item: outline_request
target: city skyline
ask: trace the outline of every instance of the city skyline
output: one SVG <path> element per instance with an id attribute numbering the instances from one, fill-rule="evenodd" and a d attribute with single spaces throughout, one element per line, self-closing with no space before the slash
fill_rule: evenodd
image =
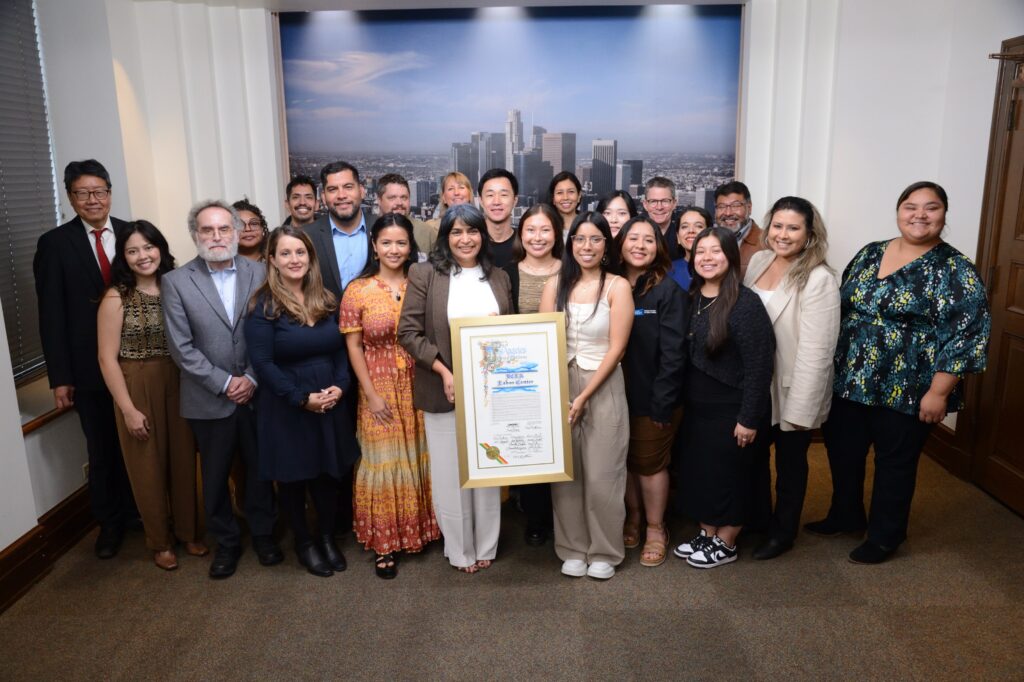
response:
<path id="1" fill-rule="evenodd" d="M 403 12 L 322 12 L 281 14 L 281 36 L 290 153 L 445 153 L 453 142 L 467 141 L 476 130 L 503 134 L 504 151 L 534 149 L 545 133 L 575 132 L 578 160 L 586 159 L 593 139 L 617 139 L 620 159 L 664 151 L 734 154 L 739 66 L 739 6 L 655 6 L 635 7 L 473 10 L 439 10 Z M 520 118 L 513 123 L 507 117 L 510 110 L 519 110 Z"/>

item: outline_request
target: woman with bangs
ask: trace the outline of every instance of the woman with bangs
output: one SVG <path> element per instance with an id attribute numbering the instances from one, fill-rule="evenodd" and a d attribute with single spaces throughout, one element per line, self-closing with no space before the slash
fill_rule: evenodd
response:
<path id="1" fill-rule="evenodd" d="M 824 422 L 830 407 L 834 356 L 839 330 L 839 288 L 834 274 L 826 261 L 828 246 L 827 233 L 821 216 L 811 203 L 799 197 L 783 197 L 776 202 L 765 218 L 761 241 L 766 250 L 755 253 L 747 267 L 744 283 L 760 297 L 772 322 L 776 340 L 774 376 L 771 387 L 772 407 L 771 429 L 757 444 L 754 453 L 754 473 L 753 518 L 768 520 L 769 535 L 766 541 L 754 550 L 753 559 L 772 559 L 791 549 L 797 534 L 808 480 L 807 454 L 813 430 Z M 770 445 L 775 447 L 775 506 L 772 512 Z"/>
<path id="2" fill-rule="evenodd" d="M 664 518 L 669 492 L 668 468 L 672 448 L 682 415 L 680 389 L 685 362 L 684 347 L 687 306 L 685 294 L 668 275 L 672 264 L 662 232 L 647 217 L 638 217 L 626 222 L 616 239 L 623 266 L 623 273 L 632 287 L 634 316 L 628 345 L 622 362 L 630 417 L 629 448 L 627 457 L 626 518 L 623 528 L 623 540 L 626 548 L 638 547 L 640 540 L 641 521 L 646 521 L 646 536 L 640 560 L 642 566 L 654 567 L 664 563 L 669 540 Z"/>
<path id="3" fill-rule="evenodd" d="M 354 528 L 356 540 L 376 552 L 375 569 L 377 576 L 387 580 L 396 577 L 398 552 L 418 553 L 428 543 L 440 537 L 432 506 L 429 466 L 423 416 L 412 406 L 414 362 L 397 340 L 397 326 L 407 286 L 407 274 L 418 253 L 412 222 L 402 214 L 388 213 L 377 219 L 370 230 L 371 257 L 363 273 L 346 288 L 341 305 L 340 328 L 345 337 L 349 357 L 360 387 L 357 424 L 357 436 L 362 452 L 354 483 Z"/>
<path id="4" fill-rule="evenodd" d="M 452 566 L 468 575 L 490 567 L 496 556 L 500 527 L 500 488 L 462 489 L 460 485 L 455 413 L 455 389 L 452 362 L 450 319 L 511 314 L 513 307 L 509 282 L 504 271 L 494 267 L 490 259 L 486 222 L 480 210 L 470 204 L 459 204 L 449 208 L 442 219 L 438 236 L 428 262 L 415 264 L 409 270 L 406 294 L 398 325 L 398 340 L 416 363 L 413 390 L 414 407 L 423 411 L 430 465 L 433 501 L 436 519 L 444 538 L 444 553 Z"/>
<path id="5" fill-rule="evenodd" d="M 164 236 L 152 223 L 139 219 L 117 234 L 115 256 L 111 265 L 111 285 L 100 302 L 97 322 L 98 360 L 101 373 L 116 405 L 115 422 L 128 476 L 143 524 L 148 549 L 153 552 L 155 566 L 170 571 L 178 567 L 175 543 L 180 540 L 189 555 L 204 556 L 209 552 L 201 537 L 196 484 L 196 449 L 193 434 L 180 413 L 180 373 L 168 353 L 161 297 L 161 276 L 174 269 L 174 260 Z"/>
<path id="6" fill-rule="evenodd" d="M 560 261 L 564 248 L 562 221 L 558 211 L 550 205 L 541 203 L 530 207 L 522 216 L 519 227 L 514 236 L 513 261 L 504 268 L 510 280 L 514 309 L 517 314 L 538 313 L 543 289 L 549 279 L 559 272 L 561 265 Z M 546 483 L 518 486 L 520 507 L 526 516 L 525 542 L 532 546 L 540 546 L 546 542 L 553 525 L 550 485 Z"/>
<path id="7" fill-rule="evenodd" d="M 608 222 L 612 238 L 616 237 L 626 222 L 638 215 L 638 211 L 634 199 L 626 192 L 622 190 L 616 190 L 602 197 L 596 209 Z"/>
<path id="8" fill-rule="evenodd" d="M 250 301 L 244 331 L 250 358 L 261 387 L 257 394 L 259 479 L 277 481 L 280 507 L 292 528 L 298 560 L 313 576 L 328 577 L 346 569 L 346 561 L 335 542 L 338 483 L 360 455 L 346 410 L 335 409 L 349 385 L 348 362 L 344 339 L 338 331 L 338 309 L 333 294 L 324 288 L 316 253 L 308 236 L 301 229 L 286 225 L 275 230 L 268 239 L 268 276 Z M 308 491 L 317 515 L 315 536 L 310 533 L 306 519 L 306 497 Z"/>
<path id="9" fill-rule="evenodd" d="M 624 557 L 622 530 L 625 517 L 624 501 L 629 427 L 623 377 L 619 363 L 626 349 L 633 320 L 632 300 L 626 280 L 614 274 L 619 261 L 608 223 L 599 212 L 581 212 L 570 229 L 559 275 L 546 282 L 539 312 L 565 312 L 570 396 L 569 417 L 572 441 L 574 481 L 552 484 L 556 553 L 563 561 L 561 573 L 573 577 L 588 576 L 602 581 L 611 578 Z"/>
<path id="10" fill-rule="evenodd" d="M 770 415 L 770 389 L 775 342 L 771 322 L 758 296 L 742 285 L 740 254 L 734 233 L 727 228 L 709 227 L 698 235 L 693 244 L 689 323 L 687 333 L 687 368 L 683 385 L 684 413 L 681 438 L 683 455 L 680 470 L 684 511 L 701 525 L 698 535 L 675 548 L 674 553 L 695 568 L 714 568 L 738 559 L 736 539 L 747 518 L 752 454 L 747 448 L 766 430 Z"/>
<path id="11" fill-rule="evenodd" d="M 690 263 L 692 256 L 692 245 L 697 235 L 708 227 L 714 224 L 712 217 L 705 209 L 697 206 L 688 206 L 683 209 L 680 215 L 676 237 L 680 250 L 679 257 L 672 261 L 670 275 L 684 291 L 688 290 L 691 282 Z"/>

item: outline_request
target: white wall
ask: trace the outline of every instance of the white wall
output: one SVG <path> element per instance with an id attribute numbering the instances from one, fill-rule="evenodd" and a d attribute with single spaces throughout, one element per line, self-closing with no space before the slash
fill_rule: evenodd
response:
<path id="1" fill-rule="evenodd" d="M 742 103 L 739 137 L 739 173 L 752 189 L 755 215 L 760 217 L 774 199 L 784 194 L 804 195 L 821 207 L 831 231 L 833 265 L 841 268 L 862 244 L 895 235 L 894 202 L 901 188 L 913 181 L 930 177 L 944 185 L 951 196 L 949 241 L 970 256 L 975 256 L 996 66 L 986 58 L 1003 40 L 1024 31 L 1024 3 L 1019 0 L 750 0 L 745 9 Z M 114 180 L 114 215 L 149 218 L 164 230 L 180 263 L 195 254 L 185 229 L 185 215 L 192 202 L 209 196 L 234 200 L 244 194 L 263 208 L 271 224 L 281 221 L 286 165 L 282 155 L 273 17 L 268 10 L 165 0 L 37 0 L 57 169 L 71 160 L 95 156 L 106 164 Z M 39 516 L 80 485 L 84 448 L 72 414 L 32 435 L 27 449 L 12 416 L 18 408 L 8 367 L 0 371 L 0 435 L 10 445 L 0 453 L 1 548 L 29 530 Z M 0 326 L 0 352 L 7 345 Z"/>

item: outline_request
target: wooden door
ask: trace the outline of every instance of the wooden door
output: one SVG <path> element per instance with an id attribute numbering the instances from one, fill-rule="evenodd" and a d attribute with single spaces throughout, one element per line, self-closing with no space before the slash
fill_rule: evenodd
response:
<path id="1" fill-rule="evenodd" d="M 1024 330 L 1024 124 L 1024 40 L 1024 36 L 1003 43 L 991 143 L 981 228 L 981 269 L 989 289 L 993 323 L 987 371 L 981 376 L 976 394 L 980 399 L 977 410 L 973 410 L 977 425 L 977 447 L 971 462 L 971 477 L 976 483 L 1019 513 L 1024 514 Z"/>

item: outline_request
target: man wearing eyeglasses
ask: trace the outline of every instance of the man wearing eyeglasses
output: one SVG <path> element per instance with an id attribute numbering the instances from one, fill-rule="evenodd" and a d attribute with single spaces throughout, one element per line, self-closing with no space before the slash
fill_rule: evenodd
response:
<path id="1" fill-rule="evenodd" d="M 761 230 L 751 216 L 751 195 L 746 185 L 738 180 L 718 186 L 714 192 L 715 204 L 715 220 L 717 225 L 728 229 L 734 232 L 740 249 L 741 267 L 741 277 L 745 272 L 748 264 L 754 253 L 763 249 L 761 242 Z"/>
<path id="2" fill-rule="evenodd" d="M 252 544 L 261 565 L 270 566 L 281 562 L 284 556 L 271 535 L 275 520 L 271 482 L 258 480 L 255 414 L 250 404 L 256 388 L 255 373 L 249 362 L 242 321 L 248 301 L 266 278 L 263 266 L 237 254 L 243 220 L 235 209 L 220 200 L 208 200 L 193 206 L 188 217 L 188 227 L 199 256 L 163 277 L 161 291 L 169 353 L 181 371 L 180 403 L 182 416 L 188 420 L 199 448 L 207 526 L 218 542 L 209 571 L 210 578 L 221 579 L 233 575 L 242 551 L 239 527 L 232 510 L 227 482 L 236 450 L 241 453 L 246 471 L 245 515 L 252 535 Z"/>
<path id="3" fill-rule="evenodd" d="M 643 201 L 643 206 L 648 218 L 656 224 L 665 238 L 670 258 L 674 260 L 682 256 L 678 243 L 677 232 L 677 221 L 674 215 L 677 203 L 675 185 L 673 181 L 663 176 L 656 176 L 649 179 L 645 184 L 645 191 Z"/>
<path id="4" fill-rule="evenodd" d="M 118 440 L 112 399 L 104 383 L 97 360 L 97 317 L 98 303 L 110 282 L 110 265 L 114 258 L 116 234 L 126 227 L 125 221 L 110 217 L 111 197 L 110 176 L 102 164 L 93 159 L 68 163 L 64 173 L 64 183 L 75 218 L 43 234 L 39 239 L 33 266 L 39 313 L 40 334 L 49 380 L 58 409 L 75 407 L 85 436 L 89 462 L 88 481 L 92 513 L 101 528 L 94 547 L 97 558 L 108 559 L 116 556 L 121 544 L 125 525 L 134 522 L 138 517 Z"/>

